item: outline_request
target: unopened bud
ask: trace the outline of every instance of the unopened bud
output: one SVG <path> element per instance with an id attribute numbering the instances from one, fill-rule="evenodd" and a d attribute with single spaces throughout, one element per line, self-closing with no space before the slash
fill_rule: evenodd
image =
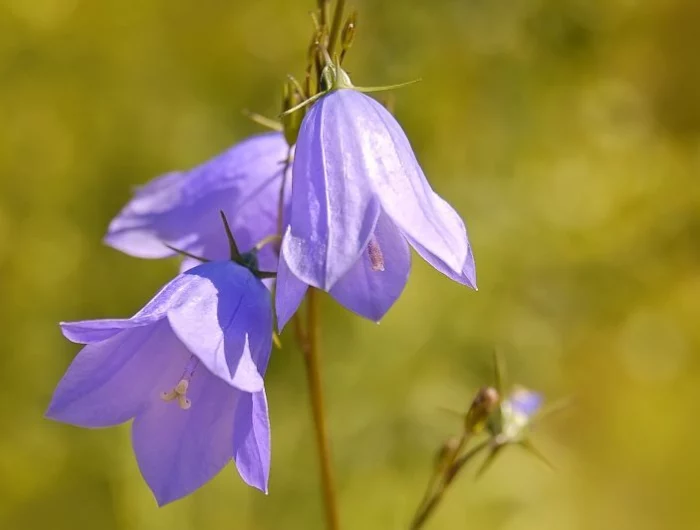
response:
<path id="1" fill-rule="evenodd" d="M 434 463 L 436 473 L 441 473 L 450 466 L 456 457 L 456 453 L 459 447 L 459 439 L 456 437 L 451 437 L 445 441 L 438 450 L 435 456 Z"/>
<path id="2" fill-rule="evenodd" d="M 465 430 L 471 433 L 478 433 L 483 429 L 490 415 L 500 403 L 500 396 L 497 390 L 492 387 L 482 387 L 476 394 L 465 417 Z"/>
<path id="3" fill-rule="evenodd" d="M 305 112 L 303 108 L 288 114 L 283 114 L 282 119 L 282 123 L 284 136 L 287 143 L 291 148 L 296 142 Z M 295 81 L 291 78 L 283 85 L 283 103 L 282 101 L 283 113 L 300 104 L 304 99 L 300 89 Z"/>

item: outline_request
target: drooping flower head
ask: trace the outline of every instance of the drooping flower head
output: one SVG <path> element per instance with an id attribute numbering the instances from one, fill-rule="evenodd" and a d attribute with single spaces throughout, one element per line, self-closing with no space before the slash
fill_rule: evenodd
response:
<path id="1" fill-rule="evenodd" d="M 61 422 L 86 427 L 104 427 L 123 423 L 133 418 L 132 442 L 140 470 L 161 506 L 190 493 L 211 479 L 233 458 L 244 482 L 266 492 L 270 462 L 270 440 L 268 415 L 263 380 L 271 349 L 272 319 L 269 291 L 252 271 L 231 260 L 201 264 L 181 274 L 169 283 L 142 309 L 131 318 L 62 323 L 62 332 L 70 340 L 84 345 L 58 385 L 46 415 Z"/>
<path id="2" fill-rule="evenodd" d="M 241 248 L 248 249 L 266 237 L 278 233 L 280 191 L 289 150 L 282 133 L 272 132 L 253 136 L 207 162 L 186 172 L 174 172 L 163 175 L 137 190 L 133 198 L 110 224 L 105 240 L 107 244 L 130 255 L 145 258 L 162 258 L 176 254 L 168 245 L 213 260 L 228 258 L 228 244 L 221 228 L 219 212 L 223 211 L 230 221 L 233 234 Z M 276 270 L 277 257 L 272 248 L 266 247 L 258 256 L 262 269 Z M 196 263 L 186 260 L 186 268 Z"/>
<path id="3" fill-rule="evenodd" d="M 475 267 L 464 224 L 453 208 L 432 190 L 400 125 L 382 105 L 352 87 L 346 75 L 339 67 L 335 67 L 333 88 L 314 103 L 304 118 L 299 134 L 294 158 L 290 222 L 283 237 L 278 277 L 276 307 L 281 327 L 296 310 L 308 286 L 322 288 L 348 309 L 375 321 L 381 318 L 402 292 L 410 271 L 410 245 L 431 265 L 454 280 L 475 288 Z"/>

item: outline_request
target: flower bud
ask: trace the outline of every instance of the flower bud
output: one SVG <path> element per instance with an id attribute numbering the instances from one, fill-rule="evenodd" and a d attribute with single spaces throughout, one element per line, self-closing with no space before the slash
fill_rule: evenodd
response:
<path id="1" fill-rule="evenodd" d="M 450 466 L 456 457 L 456 453 L 459 447 L 459 439 L 453 436 L 449 438 L 443 443 L 435 454 L 434 463 L 435 473 L 441 473 Z"/>
<path id="2" fill-rule="evenodd" d="M 296 142 L 297 138 L 305 112 L 304 108 L 288 114 L 283 114 L 282 119 L 283 131 L 286 142 L 291 148 Z M 292 79 L 288 79 L 283 88 L 283 113 L 300 104 L 304 99 L 296 82 Z"/>
<path id="3" fill-rule="evenodd" d="M 500 400 L 500 396 L 497 390 L 492 387 L 482 387 L 476 394 L 465 417 L 464 426 L 465 430 L 471 433 L 479 433 L 484 427 L 489 417 L 499 404 Z"/>

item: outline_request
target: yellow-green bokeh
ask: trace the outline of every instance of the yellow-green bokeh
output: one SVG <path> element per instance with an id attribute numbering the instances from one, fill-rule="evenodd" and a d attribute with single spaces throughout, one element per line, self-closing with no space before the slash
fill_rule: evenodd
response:
<path id="1" fill-rule="evenodd" d="M 357 84 L 378 85 L 422 77 L 424 82 L 396 92 L 396 111 L 434 188 L 455 206 L 467 222 L 476 257 L 480 291 L 476 293 L 450 282 L 416 258 L 408 289 L 380 326 L 364 322 L 324 299 L 324 378 L 344 529 L 404 530 L 426 480 L 433 451 L 460 423 L 440 408 L 465 408 L 476 388 L 489 380 L 491 352 L 499 347 L 509 364 L 510 379 L 541 390 L 551 399 L 571 395 L 574 406 L 541 426 L 533 438 L 558 468 L 554 473 L 519 451 L 507 451 L 482 480 L 462 476 L 431 524 L 434 529 L 585 530 L 693 529 L 700 525 L 699 496 L 700 303 L 700 4 L 695 0 L 355 0 L 360 15 L 358 35 L 347 64 Z M 135 260 L 100 244 L 108 222 L 129 197 L 133 187 L 169 170 L 193 166 L 259 129 L 240 114 L 244 108 L 275 116 L 285 73 L 302 74 L 313 0 L 0 0 L 0 528 L 4 530 L 132 530 L 321 529 L 321 508 L 302 364 L 291 335 L 282 336 L 287 349 L 274 352 L 267 380 L 273 428 L 273 462 L 269 497 L 244 487 L 232 466 L 191 497 L 159 510 L 140 477 L 129 444 L 128 426 L 89 432 L 42 418 L 54 386 L 79 348 L 60 337 L 58 320 L 130 315 L 175 273 L 176 262 Z"/>

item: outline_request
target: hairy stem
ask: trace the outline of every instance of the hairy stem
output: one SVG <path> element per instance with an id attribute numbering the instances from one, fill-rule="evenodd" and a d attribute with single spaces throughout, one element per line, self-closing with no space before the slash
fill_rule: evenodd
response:
<path id="1" fill-rule="evenodd" d="M 310 288 L 307 295 L 307 324 L 305 333 L 295 324 L 298 334 L 297 336 L 304 355 L 317 449 L 318 453 L 327 530 L 339 530 L 339 522 L 334 482 L 331 465 L 331 459 L 325 417 L 319 358 L 319 337 L 320 333 L 317 294 L 315 288 Z"/>

